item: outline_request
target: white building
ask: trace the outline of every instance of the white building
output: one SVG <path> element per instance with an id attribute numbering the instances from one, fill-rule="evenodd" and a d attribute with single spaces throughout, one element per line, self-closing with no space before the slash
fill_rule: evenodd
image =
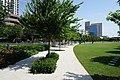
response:
<path id="1" fill-rule="evenodd" d="M 81 31 L 80 29 L 80 33 L 83 35 L 89 35 L 89 32 L 86 30 L 82 29 Z"/>
<path id="2" fill-rule="evenodd" d="M 10 13 L 13 14 L 17 15 L 18 17 L 19 13 L 19 0 L 2 0 L 3 2 L 4 7 L 5 6 L 9 6 L 10 10 Z"/>

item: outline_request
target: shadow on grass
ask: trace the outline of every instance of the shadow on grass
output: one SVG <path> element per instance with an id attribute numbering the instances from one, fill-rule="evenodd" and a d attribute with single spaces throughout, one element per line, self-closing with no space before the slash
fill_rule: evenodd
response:
<path id="1" fill-rule="evenodd" d="M 117 50 L 110 51 L 106 51 L 106 53 L 118 54 L 120 54 L 120 46 L 115 47 L 117 48 L 113 48 Z"/>
<path id="2" fill-rule="evenodd" d="M 106 51 L 106 53 L 118 54 L 120 54 L 120 51 Z"/>
<path id="3" fill-rule="evenodd" d="M 117 48 L 113 48 L 115 49 L 120 50 L 120 46 L 115 47 Z"/>
<path id="4" fill-rule="evenodd" d="M 95 80 L 120 80 L 120 77 L 108 76 L 96 74 L 95 75 L 91 75 L 91 77 Z"/>
<path id="5" fill-rule="evenodd" d="M 113 49 L 120 50 L 120 47 L 118 47 L 116 48 Z"/>
<path id="6" fill-rule="evenodd" d="M 62 80 L 92 80 L 92 78 L 88 75 L 82 75 L 70 72 L 66 72 L 64 75 L 64 79 Z"/>
<path id="7" fill-rule="evenodd" d="M 99 56 L 101 57 L 96 57 L 91 59 L 92 62 L 97 62 L 107 65 L 111 66 L 108 64 L 111 60 L 112 62 L 112 58 L 113 60 L 114 58 L 119 56 Z M 119 67 L 120 63 L 120 57 L 114 64 L 114 65 L 111 65 L 115 67 Z"/>

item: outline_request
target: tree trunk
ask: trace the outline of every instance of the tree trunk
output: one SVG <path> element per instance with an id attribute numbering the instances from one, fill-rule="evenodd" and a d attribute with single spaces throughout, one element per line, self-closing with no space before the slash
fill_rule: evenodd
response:
<path id="1" fill-rule="evenodd" d="M 48 50 L 48 54 L 46 56 L 48 59 L 50 55 L 50 39 L 48 42 L 49 49 Z"/>
<path id="2" fill-rule="evenodd" d="M 60 40 L 59 42 L 59 51 L 61 47 L 61 45 Z"/>
<path id="3" fill-rule="evenodd" d="M 32 43 L 34 43 L 34 37 L 35 36 L 31 35 Z"/>

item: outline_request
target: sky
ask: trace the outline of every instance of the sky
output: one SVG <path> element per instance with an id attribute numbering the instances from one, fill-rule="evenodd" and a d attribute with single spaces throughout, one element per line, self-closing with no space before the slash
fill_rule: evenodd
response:
<path id="1" fill-rule="evenodd" d="M 117 32 L 119 29 L 118 25 L 113 22 L 109 21 L 106 20 L 106 18 L 110 11 L 114 12 L 119 9 L 120 9 L 120 7 L 117 2 L 117 0 L 74 0 L 73 4 L 77 4 L 83 2 L 84 2 L 76 12 L 75 17 L 77 17 L 81 19 L 82 18 L 84 19 L 81 21 L 80 22 L 82 26 L 81 25 L 80 30 L 83 29 L 84 29 L 85 23 L 87 21 L 91 21 L 93 23 L 100 23 L 98 22 L 102 23 L 102 35 L 105 36 L 113 37 L 118 36 Z M 31 0 L 20 0 L 20 15 L 24 13 L 22 12 L 25 11 L 25 4 Z"/>

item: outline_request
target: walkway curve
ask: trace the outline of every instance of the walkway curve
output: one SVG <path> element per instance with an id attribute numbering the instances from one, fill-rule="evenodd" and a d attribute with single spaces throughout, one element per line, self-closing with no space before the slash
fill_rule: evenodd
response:
<path id="1" fill-rule="evenodd" d="M 57 50 L 60 48 L 53 48 L 52 46 L 51 51 L 51 52 L 55 52 L 59 54 L 59 59 L 57 63 L 57 68 L 55 72 L 56 73 L 48 74 L 34 74 L 34 75 L 29 73 L 29 70 L 31 66 L 31 62 L 35 60 L 41 58 L 39 57 L 44 57 L 46 55 L 47 51 L 41 52 L 40 53 L 29 58 L 25 59 L 21 61 L 20 61 L 14 65 L 10 65 L 9 67 L 2 70 L 0 70 L 0 80 L 93 80 L 89 75 L 87 71 L 84 68 L 79 62 L 76 57 L 73 51 L 73 47 L 75 46 L 69 46 L 65 48 L 61 48 L 61 51 Z"/>

